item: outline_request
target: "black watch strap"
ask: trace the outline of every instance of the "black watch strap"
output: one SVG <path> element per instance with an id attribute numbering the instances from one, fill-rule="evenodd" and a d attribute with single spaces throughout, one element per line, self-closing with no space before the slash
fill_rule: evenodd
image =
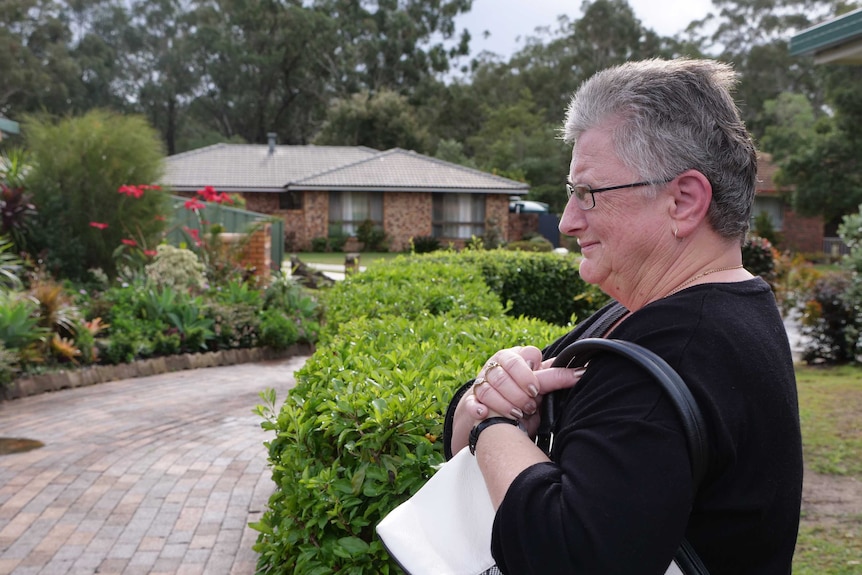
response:
<path id="1" fill-rule="evenodd" d="M 480 422 L 471 429 L 469 436 L 469 448 L 471 454 L 475 455 L 476 446 L 479 436 L 483 430 L 492 425 L 503 423 L 521 427 L 519 420 L 503 417 L 491 417 Z"/>

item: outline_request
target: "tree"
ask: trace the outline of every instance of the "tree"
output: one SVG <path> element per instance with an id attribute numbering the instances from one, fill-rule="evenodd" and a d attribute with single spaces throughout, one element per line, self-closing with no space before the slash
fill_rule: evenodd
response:
<path id="1" fill-rule="evenodd" d="M 25 179 L 25 184 L 32 194 L 38 213 L 28 246 L 34 256 L 42 260 L 55 277 L 82 280 L 87 278 L 89 268 L 100 268 L 111 276 L 116 270 L 113 254 L 123 244 L 154 247 L 160 240 L 166 206 L 164 194 L 155 190 L 147 190 L 140 196 L 121 186 L 155 184 L 161 175 L 163 152 L 157 132 L 138 116 L 122 116 L 103 111 L 92 111 L 83 116 L 55 121 L 45 117 L 25 117 L 24 127 L 34 166 Z"/>
<path id="2" fill-rule="evenodd" d="M 193 40 L 193 65 L 201 76 L 201 88 L 191 105 L 192 113 L 202 126 L 218 131 L 225 139 L 239 137 L 248 142 L 265 142 L 269 132 L 277 132 L 284 143 L 308 143 L 321 122 L 331 93 L 329 72 L 322 63 L 322 55 L 339 49 L 332 39 L 337 26 L 326 13 L 303 6 L 300 0 L 277 2 L 270 0 L 201 0 L 193 17 L 196 30 Z"/>
<path id="3" fill-rule="evenodd" d="M 364 92 L 354 95 L 348 99 L 339 101 L 331 108 L 326 122 L 315 140 L 316 144 L 327 145 L 365 146 L 380 150 L 384 150 L 396 147 L 423 152 L 427 149 L 427 133 L 417 120 L 416 112 L 409 104 L 405 97 L 388 90 L 383 90 L 374 95 Z"/>
<path id="4" fill-rule="evenodd" d="M 0 113 L 9 116 L 19 116 L 27 112 L 46 111 L 50 113 L 63 113 L 69 110 L 72 101 L 79 86 L 79 74 L 76 62 L 71 58 L 68 48 L 72 35 L 62 9 L 62 5 L 54 0 L 6 0 L 0 4 L 0 22 L 4 23 L 0 30 Z"/>
<path id="5" fill-rule="evenodd" d="M 827 222 L 837 221 L 841 216 L 853 213 L 862 200 L 862 139 L 858 128 L 862 123 L 862 71 L 857 67 L 829 68 L 827 95 L 833 115 L 818 120 L 812 130 L 782 151 L 783 158 L 778 162 L 780 169 L 776 179 L 781 185 L 792 186 L 790 201 L 794 209 L 803 215 L 822 215 Z"/>
<path id="6" fill-rule="evenodd" d="M 450 69 L 450 60 L 468 53 L 470 35 L 463 31 L 455 47 L 446 48 L 446 42 L 455 37 L 455 17 L 471 8 L 472 0 L 324 0 L 315 0 L 312 4 L 316 9 L 329 15 L 338 24 L 333 46 L 327 52 L 326 66 L 330 76 L 338 80 L 337 88 L 343 88 L 342 96 L 364 89 L 372 93 L 385 88 L 407 94 L 429 78 L 445 73 Z"/>

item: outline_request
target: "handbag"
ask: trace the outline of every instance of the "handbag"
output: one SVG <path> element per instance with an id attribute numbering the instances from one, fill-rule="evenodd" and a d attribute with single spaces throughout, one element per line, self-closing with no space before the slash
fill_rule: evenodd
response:
<path id="1" fill-rule="evenodd" d="M 419 491 L 392 511 L 377 525 L 376 530 L 389 554 L 408 575 L 475 575 L 497 572 L 489 547 L 495 512 L 475 457 L 465 448 L 444 464 Z M 647 349 L 628 341 L 598 338 L 586 338 L 573 342 L 557 355 L 554 367 L 581 367 L 598 353 L 607 352 L 620 355 L 641 365 L 665 390 L 682 422 L 690 456 L 694 485 L 698 485 L 705 472 L 707 464 L 707 438 L 702 415 L 685 382 L 663 359 Z M 708 571 L 689 543 L 684 539 L 664 575 L 708 575 Z"/>

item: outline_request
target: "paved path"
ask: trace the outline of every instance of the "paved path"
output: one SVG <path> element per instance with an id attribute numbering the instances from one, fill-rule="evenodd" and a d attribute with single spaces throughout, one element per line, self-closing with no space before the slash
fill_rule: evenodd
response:
<path id="1" fill-rule="evenodd" d="M 273 489 L 262 443 L 271 435 L 260 428 L 260 418 L 252 413 L 262 389 L 275 388 L 279 405 L 294 384 L 293 372 L 304 364 L 305 356 L 286 360 L 178 372 L 61 391 L 0 403 L 0 437 L 24 438 L 43 442 L 45 446 L 28 452 L 0 455 L 0 575 L 135 574 L 172 574 L 251 575 L 255 569 L 256 556 L 251 548 L 257 536 L 246 524 L 259 518 Z"/>

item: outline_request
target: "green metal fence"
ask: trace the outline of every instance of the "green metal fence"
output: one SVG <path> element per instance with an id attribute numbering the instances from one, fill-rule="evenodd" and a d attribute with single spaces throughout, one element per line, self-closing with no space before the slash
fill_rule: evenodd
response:
<path id="1" fill-rule="evenodd" d="M 191 198 L 171 195 L 173 214 L 172 220 L 168 226 L 167 241 L 173 245 L 178 245 L 189 241 L 188 235 L 184 232 L 184 228 L 196 229 L 203 235 L 202 220 L 208 222 L 208 226 L 215 224 L 220 224 L 226 233 L 247 233 L 256 223 L 265 222 L 271 224 L 271 254 L 272 268 L 276 270 L 280 269 L 284 256 L 284 221 L 278 217 L 212 203 L 204 203 L 204 208 L 198 210 L 199 214 L 192 210 L 185 209 L 184 204 Z"/>

